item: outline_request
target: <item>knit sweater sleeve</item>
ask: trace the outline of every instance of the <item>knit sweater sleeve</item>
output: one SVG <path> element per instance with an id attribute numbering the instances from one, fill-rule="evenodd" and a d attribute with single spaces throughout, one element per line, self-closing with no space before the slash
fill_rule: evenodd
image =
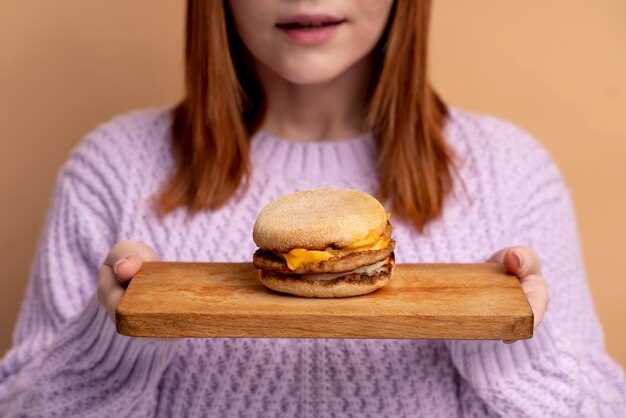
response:
<path id="1" fill-rule="evenodd" d="M 538 254 L 549 291 L 550 302 L 543 323 L 539 325 L 531 339 L 508 344 L 497 341 L 451 341 L 447 343 L 453 361 L 463 379 L 461 384 L 471 386 L 471 390 L 481 398 L 491 413 L 500 416 L 532 417 L 565 416 L 605 417 L 620 416 L 626 408 L 626 387 L 622 370 L 607 354 L 604 346 L 602 331 L 595 312 L 587 283 L 575 213 L 570 192 L 559 169 L 545 148 L 525 132 L 514 126 L 505 124 L 491 133 L 493 140 L 500 141 L 493 163 L 498 181 L 501 213 L 496 218 L 502 222 L 503 246 L 525 245 L 530 247 Z"/>
<path id="2" fill-rule="evenodd" d="M 108 126 L 101 126 L 90 133 L 73 150 L 56 177 L 54 189 L 31 266 L 28 286 L 13 337 L 13 345 L 0 363 L 0 416 L 129 416 L 131 409 L 137 416 L 150 415 L 155 403 L 158 379 L 167 365 L 171 349 L 169 344 L 143 339 L 134 339 L 117 334 L 114 325 L 96 299 L 95 292 L 100 267 L 115 241 L 116 231 L 116 218 L 122 210 L 124 187 L 124 163 L 111 156 L 126 154 L 118 149 L 116 141 L 122 133 Z"/>

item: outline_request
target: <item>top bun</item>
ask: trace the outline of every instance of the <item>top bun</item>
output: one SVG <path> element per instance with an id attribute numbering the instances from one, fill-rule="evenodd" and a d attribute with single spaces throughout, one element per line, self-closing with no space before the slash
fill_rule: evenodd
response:
<path id="1" fill-rule="evenodd" d="M 253 230 L 253 240 L 261 248 L 281 252 L 287 252 L 294 248 L 301 248 L 322 250 L 328 246 L 344 247 L 358 239 L 362 239 L 372 230 L 379 234 L 383 233 L 388 221 L 387 214 L 381 203 L 371 195 L 357 190 L 326 187 L 300 191 L 277 198 L 262 208 L 256 220 Z"/>

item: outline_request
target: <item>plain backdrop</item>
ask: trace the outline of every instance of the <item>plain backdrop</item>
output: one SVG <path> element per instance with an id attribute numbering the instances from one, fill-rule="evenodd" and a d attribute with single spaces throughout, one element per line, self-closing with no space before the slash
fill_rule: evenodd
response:
<path id="1" fill-rule="evenodd" d="M 547 147 L 562 170 L 574 196 L 589 280 L 610 353 L 626 366 L 626 255 L 622 246 L 626 225 L 626 0 L 548 0 L 535 3 L 492 0 L 435 0 L 432 36 L 432 79 L 446 100 L 457 106 L 506 118 L 527 129 Z M 71 147 L 87 132 L 113 115 L 138 107 L 172 103 L 181 97 L 184 1 L 114 0 L 105 2 L 1 0 L 0 7 L 0 159 L 1 236 L 0 260 L 3 270 L 0 279 L 0 355 L 7 350 L 49 200 L 54 178 Z"/>

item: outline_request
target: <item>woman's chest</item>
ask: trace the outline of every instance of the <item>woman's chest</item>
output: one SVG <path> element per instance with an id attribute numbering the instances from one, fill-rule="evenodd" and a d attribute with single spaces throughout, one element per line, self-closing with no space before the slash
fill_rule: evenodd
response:
<path id="1" fill-rule="evenodd" d="M 170 261 L 204 261 L 241 262 L 250 261 L 256 248 L 252 235 L 254 223 L 261 208 L 277 197 L 299 190 L 330 185 L 320 181 L 299 181 L 295 179 L 286 179 L 256 178 L 245 193 L 238 195 L 221 208 L 214 211 L 202 211 L 189 218 L 188 212 L 180 208 L 162 219 L 157 218 L 153 213 L 146 198 L 136 207 L 140 213 L 125 217 L 131 221 L 121 226 L 121 239 L 132 239 L 144 241 L 155 249 L 162 259 Z M 400 263 L 441 262 L 480 262 L 498 248 L 498 237 L 494 230 L 490 217 L 485 215 L 484 204 L 465 205 L 462 200 L 450 197 L 445 203 L 442 215 L 427 225 L 423 231 L 418 231 L 410 223 L 392 216 L 391 221 L 393 228 L 392 237 L 395 241 L 395 260 Z M 331 186 L 357 189 L 373 194 L 378 184 L 372 179 L 366 178 L 359 182 L 348 180 L 334 182 Z"/>

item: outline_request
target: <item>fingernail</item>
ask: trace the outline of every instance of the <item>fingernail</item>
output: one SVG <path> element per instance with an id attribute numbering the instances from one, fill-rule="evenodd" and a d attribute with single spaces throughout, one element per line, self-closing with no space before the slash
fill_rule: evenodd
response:
<path id="1" fill-rule="evenodd" d="M 114 263 L 113 269 L 115 273 L 115 274 L 119 274 L 118 269 L 119 271 L 119 268 L 123 263 L 127 261 L 127 258 L 122 258 L 120 259 Z"/>
<path id="2" fill-rule="evenodd" d="M 513 254 L 515 259 L 516 259 L 517 264 L 517 268 L 520 272 L 522 269 L 522 259 L 520 255 L 515 251 L 512 251 Z"/>

